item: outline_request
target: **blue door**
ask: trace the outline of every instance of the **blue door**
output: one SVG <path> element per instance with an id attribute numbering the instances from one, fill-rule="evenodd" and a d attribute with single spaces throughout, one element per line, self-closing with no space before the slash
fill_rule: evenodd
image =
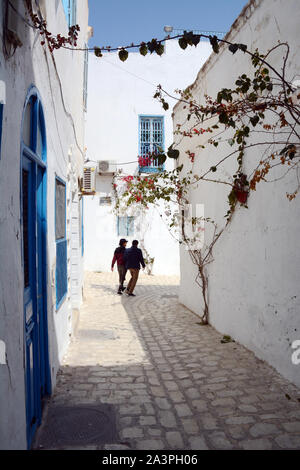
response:
<path id="1" fill-rule="evenodd" d="M 33 88 L 26 103 L 23 120 L 22 149 L 22 176 L 21 180 L 22 188 L 23 261 L 24 277 L 24 340 L 26 404 L 27 432 L 28 448 L 30 448 L 36 430 L 41 421 L 43 396 L 51 392 L 50 373 L 48 351 L 47 308 L 47 274 L 46 241 L 47 222 L 46 217 L 46 175 L 45 150 L 45 130 L 41 103 L 37 91 Z"/>

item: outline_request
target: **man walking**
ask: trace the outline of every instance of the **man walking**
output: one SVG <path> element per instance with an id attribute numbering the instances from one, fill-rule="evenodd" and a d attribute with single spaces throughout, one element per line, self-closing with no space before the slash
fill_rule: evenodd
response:
<path id="1" fill-rule="evenodd" d="M 126 250 L 127 240 L 122 238 L 119 242 L 119 247 L 115 249 L 111 267 L 111 271 L 113 271 L 115 262 L 117 261 L 117 265 L 119 276 L 119 286 L 118 291 L 117 293 L 121 295 L 122 293 L 125 289 L 125 287 L 123 286 L 126 274 L 126 269 L 125 265 L 124 254 Z"/>
<path id="2" fill-rule="evenodd" d="M 133 239 L 132 247 L 126 250 L 124 256 L 125 263 L 126 269 L 130 269 L 131 278 L 128 283 L 127 288 L 125 293 L 130 296 L 134 296 L 133 291 L 136 285 L 139 274 L 140 266 L 141 264 L 143 268 L 145 268 L 145 264 L 142 252 L 142 250 L 138 248 L 138 241 Z"/>

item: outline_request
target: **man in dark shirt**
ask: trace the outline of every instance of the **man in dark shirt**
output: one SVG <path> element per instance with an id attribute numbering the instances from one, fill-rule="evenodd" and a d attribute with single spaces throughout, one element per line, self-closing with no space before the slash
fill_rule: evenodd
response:
<path id="1" fill-rule="evenodd" d="M 114 256 L 112 262 L 111 269 L 113 272 L 115 262 L 117 261 L 117 265 L 119 276 L 119 283 L 118 294 L 122 294 L 122 292 L 126 289 L 123 285 L 125 278 L 126 274 L 126 270 L 124 258 L 124 254 L 126 250 L 127 239 L 121 239 L 119 243 L 119 247 L 114 251 Z"/>
<path id="2" fill-rule="evenodd" d="M 145 264 L 142 252 L 142 250 L 138 248 L 138 241 L 133 239 L 132 247 L 126 250 L 124 255 L 125 265 L 127 270 L 128 268 L 131 274 L 131 278 L 127 286 L 126 293 L 130 296 L 134 296 L 133 291 L 136 285 L 139 274 L 140 266 L 141 264 L 143 268 L 145 268 Z"/>

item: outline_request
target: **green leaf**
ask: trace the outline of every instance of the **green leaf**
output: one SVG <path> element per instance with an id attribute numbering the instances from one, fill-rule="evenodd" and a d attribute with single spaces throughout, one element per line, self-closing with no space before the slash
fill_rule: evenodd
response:
<path id="1" fill-rule="evenodd" d="M 219 121 L 220 123 L 227 124 L 229 119 L 228 120 L 228 116 L 226 112 L 224 111 L 222 111 L 219 116 Z"/>
<path id="2" fill-rule="evenodd" d="M 142 43 L 139 49 L 140 54 L 144 56 L 146 56 L 148 52 L 148 49 L 146 44 L 144 43 Z"/>
<path id="3" fill-rule="evenodd" d="M 194 33 L 192 40 L 193 45 L 196 47 L 200 41 L 201 37 L 201 35 L 195 34 Z"/>
<path id="4" fill-rule="evenodd" d="M 237 44 L 230 44 L 228 48 L 230 52 L 234 53 L 233 54 L 239 49 L 239 45 Z"/>
<path id="5" fill-rule="evenodd" d="M 178 42 L 180 47 L 183 49 L 186 49 L 188 44 L 185 38 L 183 37 L 181 37 Z"/>
<path id="6" fill-rule="evenodd" d="M 209 40 L 211 45 L 214 52 L 217 53 L 219 52 L 219 45 L 217 36 L 213 35 L 215 36 L 209 36 Z"/>
<path id="7" fill-rule="evenodd" d="M 173 149 L 173 143 L 168 149 L 168 150 L 167 154 L 169 158 L 177 159 L 179 156 L 179 150 L 175 149 Z"/>
<path id="8" fill-rule="evenodd" d="M 158 55 L 161 56 L 164 52 L 164 45 L 160 43 L 161 44 L 158 44 L 155 50 Z"/>
<path id="9" fill-rule="evenodd" d="M 152 39 L 150 43 L 149 41 L 147 44 L 148 50 L 149 50 L 151 54 L 156 50 L 158 44 L 156 39 Z"/>
<path id="10" fill-rule="evenodd" d="M 241 51 L 246 52 L 247 48 L 247 45 L 243 44 L 239 44 L 238 46 L 240 50 L 243 50 Z"/>
<path id="11" fill-rule="evenodd" d="M 94 52 L 96 57 L 102 57 L 101 49 L 99 47 L 95 46 L 94 48 Z"/>
<path id="12" fill-rule="evenodd" d="M 259 117 L 260 116 L 256 115 L 250 118 L 250 120 L 251 124 L 255 127 L 259 121 Z"/>
<path id="13" fill-rule="evenodd" d="M 120 53 L 118 54 L 121 61 L 123 61 L 123 62 L 127 60 L 128 56 L 128 51 L 126 49 L 122 49 L 118 52 Z"/>

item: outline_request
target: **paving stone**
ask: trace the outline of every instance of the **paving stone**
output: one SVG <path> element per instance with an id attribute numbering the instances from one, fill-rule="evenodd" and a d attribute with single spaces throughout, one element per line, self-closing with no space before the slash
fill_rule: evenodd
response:
<path id="1" fill-rule="evenodd" d="M 177 403 L 184 401 L 185 401 L 184 395 L 180 392 L 179 391 L 177 392 L 170 392 L 169 395 L 170 399 L 174 402 Z"/>
<path id="2" fill-rule="evenodd" d="M 298 422 L 294 422 L 284 423 L 282 424 L 286 431 L 297 433 L 298 431 L 300 434 L 300 421 L 296 421 Z"/>
<path id="3" fill-rule="evenodd" d="M 203 411 L 207 410 L 208 402 L 202 399 L 199 400 L 193 400 L 192 403 L 193 407 L 197 410 L 199 411 Z"/>
<path id="4" fill-rule="evenodd" d="M 142 414 L 142 410 L 140 406 L 136 406 L 124 405 L 120 407 L 119 411 L 121 415 L 140 415 Z"/>
<path id="5" fill-rule="evenodd" d="M 147 440 L 142 440 L 137 442 L 137 449 L 140 450 L 160 450 L 165 448 L 164 444 L 162 440 L 154 439 L 151 439 Z"/>
<path id="6" fill-rule="evenodd" d="M 160 409 L 166 410 L 171 408 L 171 405 L 169 401 L 165 398 L 155 398 L 155 402 Z"/>
<path id="7" fill-rule="evenodd" d="M 185 392 L 188 397 L 192 399 L 196 399 L 201 397 L 201 395 L 198 389 L 196 388 L 190 388 L 185 391 Z"/>
<path id="8" fill-rule="evenodd" d="M 190 416 L 193 414 L 191 410 L 188 406 L 189 405 L 183 404 L 176 404 L 175 407 L 175 409 L 179 417 L 183 417 Z"/>
<path id="9" fill-rule="evenodd" d="M 224 432 L 216 432 L 212 434 L 207 438 L 211 441 L 211 442 L 214 448 L 217 449 L 221 449 L 219 450 L 225 449 L 223 450 L 231 449 L 233 448 L 233 444 L 229 441 Z"/>
<path id="10" fill-rule="evenodd" d="M 121 435 L 122 439 L 132 439 L 137 438 L 144 437 L 144 435 L 143 431 L 141 427 L 127 427 L 129 428 L 125 428 L 121 431 Z"/>
<path id="11" fill-rule="evenodd" d="M 190 437 L 189 440 L 189 449 L 194 450 L 209 450 L 209 448 L 204 438 L 199 436 L 195 437 Z"/>
<path id="12" fill-rule="evenodd" d="M 182 438 L 179 432 L 173 431 L 169 431 L 171 432 L 166 432 L 166 439 L 171 449 L 179 449 L 183 450 L 184 448 L 184 446 Z"/>
<path id="13" fill-rule="evenodd" d="M 149 426 L 157 424 L 156 418 L 153 416 L 141 416 L 139 419 L 140 425 L 145 426 Z"/>
<path id="14" fill-rule="evenodd" d="M 181 422 L 183 426 L 186 433 L 189 434 L 195 434 L 199 432 L 199 428 L 198 424 L 196 420 L 192 418 L 188 418 L 186 419 L 182 419 Z"/>
<path id="15" fill-rule="evenodd" d="M 157 428 L 148 428 L 147 431 L 150 436 L 157 437 L 162 435 L 162 430 Z"/>
<path id="16" fill-rule="evenodd" d="M 281 448 L 286 449 L 300 449 L 300 435 L 296 436 L 288 434 L 283 434 L 277 437 L 276 437 L 275 441 Z"/>
<path id="17" fill-rule="evenodd" d="M 212 401 L 211 404 L 213 406 L 235 406 L 236 403 L 235 402 L 232 398 L 219 398 L 217 399 Z"/>
<path id="18" fill-rule="evenodd" d="M 268 450 L 272 449 L 272 444 L 270 440 L 268 439 L 254 439 L 250 440 L 244 440 L 240 442 L 240 446 L 245 450 Z"/>
<path id="19" fill-rule="evenodd" d="M 256 437 L 258 437 L 266 435 L 278 434 L 280 432 L 275 424 L 265 423 L 258 423 L 256 424 L 250 428 L 250 432 L 251 436 Z"/>
<path id="20" fill-rule="evenodd" d="M 239 405 L 238 408 L 242 411 L 247 412 L 251 412 L 256 413 L 258 411 L 257 408 L 251 405 Z"/>
<path id="21" fill-rule="evenodd" d="M 251 416 L 232 416 L 234 417 L 227 418 L 226 421 L 227 424 L 237 425 L 253 423 L 255 421 L 253 417 Z"/>
<path id="22" fill-rule="evenodd" d="M 169 427 L 173 428 L 176 427 L 176 421 L 174 413 L 173 412 L 167 410 L 165 411 L 160 410 L 158 414 L 159 414 L 160 421 L 162 426 L 170 428 Z"/>
<path id="23" fill-rule="evenodd" d="M 167 380 L 164 384 L 166 388 L 170 391 L 177 391 L 179 389 L 178 385 L 174 382 L 168 381 Z"/>

